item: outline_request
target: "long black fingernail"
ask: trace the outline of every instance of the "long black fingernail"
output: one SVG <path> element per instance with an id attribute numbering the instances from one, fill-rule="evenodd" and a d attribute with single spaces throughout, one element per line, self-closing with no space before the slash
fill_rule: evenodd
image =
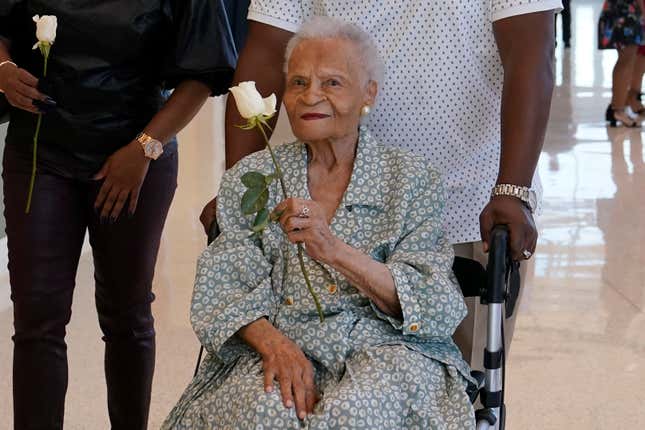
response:
<path id="1" fill-rule="evenodd" d="M 45 103 L 52 106 L 57 106 L 57 102 L 52 98 L 48 96 L 44 99 L 44 103 Z"/>
<path id="2" fill-rule="evenodd" d="M 51 105 L 39 100 L 34 99 L 31 104 L 36 107 L 41 114 L 46 114 L 51 112 L 56 109 L 56 105 Z"/>

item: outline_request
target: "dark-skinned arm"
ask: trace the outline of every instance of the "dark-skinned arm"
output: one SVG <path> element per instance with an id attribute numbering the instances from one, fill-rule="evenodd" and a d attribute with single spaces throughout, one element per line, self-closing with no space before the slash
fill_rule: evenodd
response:
<path id="1" fill-rule="evenodd" d="M 255 21 L 249 21 L 249 29 L 247 41 L 240 55 L 234 77 L 234 85 L 247 81 L 255 81 L 257 90 L 265 97 L 273 93 L 277 95 L 277 106 L 280 106 L 284 89 L 284 75 L 283 68 L 285 48 L 293 33 Z M 250 133 L 235 126 L 246 122 L 239 114 L 232 97 L 228 97 L 226 106 L 225 141 L 226 155 L 226 169 L 230 168 L 242 158 L 252 153 L 263 149 L 265 145 L 263 138 L 259 133 Z M 277 116 L 272 119 L 272 129 L 276 122 Z"/>
<path id="2" fill-rule="evenodd" d="M 497 184 L 506 183 L 530 187 L 542 147 L 549 115 L 554 82 L 553 62 L 554 52 L 554 10 L 510 17 L 494 22 L 493 27 L 504 71 L 504 79 L 501 109 L 501 156 Z M 490 233 L 495 224 L 508 225 L 510 232 L 511 249 L 514 259 L 521 260 L 524 249 L 534 253 L 537 241 L 537 232 L 531 212 L 520 200 L 513 197 L 500 196 L 493 198 L 480 215 L 481 232 L 485 250 L 487 250 Z"/>
<path id="3" fill-rule="evenodd" d="M 247 81 L 255 81 L 257 90 L 265 97 L 273 93 L 277 95 L 277 106 L 280 106 L 284 89 L 284 80 L 283 65 L 286 46 L 293 33 L 278 28 L 254 21 L 249 21 L 249 29 L 246 43 L 240 54 L 234 77 L 234 85 Z M 229 97 L 226 104 L 225 137 L 226 169 L 230 168 L 242 158 L 254 152 L 264 149 L 265 143 L 260 133 L 250 133 L 235 126 L 246 122 L 239 114 L 233 98 Z M 215 218 L 216 204 L 216 197 L 203 208 L 200 219 L 207 234 Z M 270 122 L 272 129 L 277 121 L 277 114 Z"/>
<path id="4" fill-rule="evenodd" d="M 145 157 L 140 143 L 134 139 L 130 143 L 110 156 L 96 175 L 94 180 L 104 180 L 94 205 L 102 219 L 116 220 L 126 204 L 128 213 L 132 215 L 136 211 L 140 190 L 151 160 Z M 203 83 L 195 80 L 188 80 L 179 84 L 169 99 L 163 107 L 152 119 L 143 131 L 165 144 L 191 121 L 210 95 L 211 89 Z"/>

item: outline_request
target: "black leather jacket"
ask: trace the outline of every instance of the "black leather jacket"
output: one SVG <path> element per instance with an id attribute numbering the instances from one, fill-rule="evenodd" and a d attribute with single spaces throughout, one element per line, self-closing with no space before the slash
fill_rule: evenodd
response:
<path id="1" fill-rule="evenodd" d="M 12 59 L 40 79 L 39 89 L 57 102 L 57 110 L 44 116 L 40 140 L 39 160 L 62 174 L 82 178 L 91 177 L 101 166 L 107 157 L 131 141 L 145 126 L 164 104 L 168 91 L 184 80 L 199 80 L 210 86 L 214 94 L 225 93 L 231 81 L 237 54 L 221 0 L 0 0 L 0 36 L 10 40 Z M 57 15 L 58 28 L 56 41 L 51 50 L 47 77 L 43 79 L 43 60 L 39 50 L 31 50 L 36 40 L 32 15 Z M 30 152 L 37 116 L 13 108 L 6 143 Z M 165 150 L 171 152 L 175 144 L 170 144 Z"/>

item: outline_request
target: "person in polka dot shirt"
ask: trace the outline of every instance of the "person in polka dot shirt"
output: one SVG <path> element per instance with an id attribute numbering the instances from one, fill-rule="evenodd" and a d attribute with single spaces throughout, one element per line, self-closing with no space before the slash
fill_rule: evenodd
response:
<path id="1" fill-rule="evenodd" d="M 561 0 L 475 0 L 469 1 L 415 0 L 252 0 L 249 11 L 249 36 L 240 56 L 235 81 L 255 80 L 260 91 L 267 94 L 274 92 L 281 98 L 285 83 L 281 71 L 286 43 L 304 21 L 315 15 L 328 15 L 355 23 L 374 37 L 385 64 L 385 78 L 379 94 L 379 102 L 369 117 L 368 125 L 379 142 L 411 150 L 427 159 L 429 165 L 441 173 L 447 191 L 446 228 L 457 255 L 476 259 L 486 265 L 486 240 L 493 224 L 509 225 L 514 258 L 521 260 L 535 251 L 537 236 L 532 210 L 515 197 L 498 196 L 491 199 L 491 190 L 495 184 L 505 183 L 530 187 L 540 196 L 542 187 L 534 174 L 545 132 L 553 86 L 554 13 L 561 9 Z M 485 314 L 476 299 L 467 299 L 469 314 L 455 336 L 456 341 L 473 367 L 481 368 L 486 327 Z M 233 104 L 228 102 L 226 118 L 226 163 L 229 168 L 246 155 L 263 148 L 263 141 L 234 127 L 242 122 Z M 215 217 L 215 199 L 204 208 L 202 219 L 207 229 Z M 512 337 L 516 312 L 506 325 L 507 347 Z M 521 266 L 524 275 L 531 260 Z"/>

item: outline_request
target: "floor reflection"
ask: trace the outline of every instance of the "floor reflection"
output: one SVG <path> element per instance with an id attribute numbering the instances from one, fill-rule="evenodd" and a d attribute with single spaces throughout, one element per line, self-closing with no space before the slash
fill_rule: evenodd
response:
<path id="1" fill-rule="evenodd" d="M 510 357 L 508 407 L 510 429 L 591 429 L 612 428 L 629 430 L 645 428 L 645 395 L 640 387 L 645 386 L 645 257 L 643 248 L 645 239 L 645 167 L 641 129 L 608 128 L 604 122 L 604 111 L 610 99 L 611 73 L 616 57 L 615 51 L 597 51 L 595 28 L 602 1 L 578 0 L 572 2 L 574 33 L 572 50 L 556 49 L 556 84 L 551 119 L 539 168 L 545 191 L 544 212 L 540 220 L 540 238 L 530 299 L 523 304 Z"/>

